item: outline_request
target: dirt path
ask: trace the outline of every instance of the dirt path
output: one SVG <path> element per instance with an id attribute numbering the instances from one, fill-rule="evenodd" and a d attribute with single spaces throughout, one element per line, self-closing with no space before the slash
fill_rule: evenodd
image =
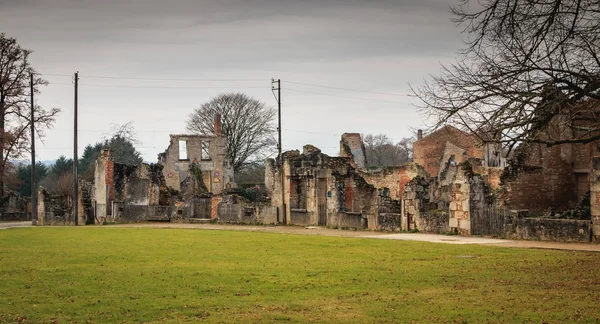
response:
<path id="1" fill-rule="evenodd" d="M 375 239 L 384 239 L 401 240 L 420 241 L 449 244 L 481 244 L 505 247 L 551 249 L 600 252 L 600 244 L 586 243 L 569 243 L 538 241 L 523 241 L 498 239 L 481 237 L 470 237 L 415 233 L 396 233 L 365 231 L 359 231 L 332 229 L 312 226 L 307 227 L 295 226 L 261 226 L 239 225 L 167 223 L 143 223 L 141 224 L 129 224 L 113 225 L 117 227 L 142 227 L 165 228 L 179 228 L 213 230 L 230 230 L 279 233 L 307 235 L 314 235 L 352 237 Z"/>
<path id="2" fill-rule="evenodd" d="M 206 224 L 172 223 L 147 222 L 149 223 L 123 224 L 105 226 L 108 228 L 121 228 L 125 227 L 134 228 L 174 228 L 208 230 L 229 230 L 259 232 L 311 235 L 365 238 L 368 239 L 385 239 L 419 241 L 448 244 L 482 244 L 494 246 L 525 248 L 552 249 L 600 252 L 600 244 L 586 243 L 568 243 L 537 241 L 524 241 L 497 239 L 492 238 L 455 236 L 415 233 L 393 233 L 383 232 L 342 230 L 311 226 L 307 227 L 295 226 L 262 226 L 240 225 Z M 0 229 L 16 227 L 27 227 L 31 226 L 31 222 L 0 222 Z"/>

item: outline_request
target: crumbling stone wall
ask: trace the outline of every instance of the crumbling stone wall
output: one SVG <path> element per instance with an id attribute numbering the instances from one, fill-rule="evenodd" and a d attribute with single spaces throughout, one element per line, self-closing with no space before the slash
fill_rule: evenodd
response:
<path id="1" fill-rule="evenodd" d="M 167 186 L 177 191 L 181 190 L 180 184 L 189 176 L 190 165 L 193 164 L 202 172 L 202 178 L 208 191 L 214 193 L 219 193 L 225 189 L 227 184 L 233 185 L 233 169 L 230 164 L 227 157 L 227 137 L 220 135 L 208 136 L 181 134 L 172 134 L 170 137 L 170 143 L 165 152 L 159 155 L 159 163 L 164 166 L 163 173 Z M 182 156 L 184 152 L 180 152 L 180 141 L 185 142 L 186 150 L 186 156 Z M 207 145 L 208 151 L 207 157 L 205 149 Z"/>
<path id="2" fill-rule="evenodd" d="M 88 188 L 81 192 L 82 197 L 92 196 L 91 203 L 79 206 L 80 210 L 95 210 L 95 221 L 101 223 L 105 221 L 132 222 L 156 217 L 161 218 L 162 212 L 157 215 L 152 215 L 156 209 L 147 207 L 172 204 L 171 193 L 166 188 L 162 165 L 154 164 L 125 165 L 112 162 L 109 151 L 105 150 L 96 162 L 95 178 L 93 188 Z M 88 222 L 91 217 L 87 217 Z"/>
<path id="3" fill-rule="evenodd" d="M 388 167 L 377 170 L 359 170 L 360 175 L 364 178 L 366 182 L 373 185 L 376 189 L 387 189 L 390 198 L 396 200 L 402 200 L 404 188 L 409 181 L 418 176 L 428 179 L 430 177 L 423 168 L 415 163 L 406 163 L 405 165 L 398 167 Z"/>
<path id="4" fill-rule="evenodd" d="M 361 215 L 370 228 L 375 228 L 377 221 L 377 189 L 365 180 L 353 165 L 349 157 L 330 157 L 324 154 L 317 148 L 311 145 L 306 145 L 301 155 L 299 151 L 288 151 L 283 154 L 284 193 L 286 210 L 286 222 L 292 224 L 338 226 L 345 223 L 357 224 L 354 215 Z M 281 206 L 280 176 L 281 168 L 275 160 L 268 160 L 265 177 L 267 190 L 271 199 L 271 206 L 276 207 Z M 344 219 L 343 214 L 352 215 Z"/>
<path id="5" fill-rule="evenodd" d="M 72 196 L 54 196 L 44 188 L 40 186 L 38 193 L 38 225 L 74 225 L 73 214 Z"/>
<path id="6" fill-rule="evenodd" d="M 218 205 L 217 209 L 218 211 L 218 221 L 221 223 L 244 224 L 253 224 L 258 223 L 257 208 L 241 196 L 233 194 L 223 195 L 222 200 Z"/>
<path id="7" fill-rule="evenodd" d="M 416 224 L 418 230 L 422 232 L 429 233 L 434 233 L 438 234 L 443 233 L 447 233 L 450 231 L 449 222 L 449 214 L 447 211 L 439 210 L 431 210 L 424 212 L 420 213 L 419 217 Z"/>
<path id="8" fill-rule="evenodd" d="M 562 159 L 561 154 L 562 150 L 560 146 L 547 147 L 539 144 L 530 144 L 529 146 L 521 148 L 509 162 L 502 175 L 503 188 L 500 192 L 501 202 L 513 209 L 528 209 L 533 213 L 541 214 L 551 208 L 555 210 L 565 210 L 574 207 L 577 201 L 577 192 L 573 176 L 572 164 Z"/>
<path id="9" fill-rule="evenodd" d="M 31 220 L 31 206 L 30 197 L 26 197 L 22 196 L 16 192 L 10 191 L 7 190 L 6 195 L 0 199 L 2 199 L 0 206 L 0 221 L 26 221 Z"/>
<path id="10" fill-rule="evenodd" d="M 54 195 L 41 186 L 38 190 L 38 204 L 37 209 L 38 217 L 37 221 L 39 225 L 74 225 L 73 212 L 73 203 L 71 195 L 61 196 L 63 195 Z M 78 225 L 93 224 L 95 217 L 93 195 L 94 185 L 91 183 L 80 178 L 78 181 L 78 200 L 76 205 L 78 209 Z"/>
<path id="11" fill-rule="evenodd" d="M 367 164 L 366 155 L 366 150 L 363 142 L 359 133 L 343 133 L 340 143 L 340 157 L 345 157 L 349 158 L 354 167 L 358 169 L 366 169 Z"/>
<path id="12" fill-rule="evenodd" d="M 476 137 L 468 134 L 452 126 L 447 125 L 421 138 L 413 143 L 413 156 L 414 162 L 422 166 L 432 176 L 437 176 L 442 168 L 440 161 L 444 162 L 448 160 L 443 158 L 448 143 L 452 143 L 452 147 L 456 147 L 461 149 L 465 152 L 464 160 L 462 154 L 462 150 L 459 155 L 455 155 L 455 158 L 460 158 L 464 161 L 467 158 L 475 158 L 484 159 L 484 147 Z"/>
<path id="13" fill-rule="evenodd" d="M 600 242 L 600 156 L 595 156 L 592 160 L 592 168 L 590 174 L 590 209 L 591 213 L 592 233 L 594 242 Z"/>
<path id="14" fill-rule="evenodd" d="M 83 179 L 79 178 L 78 181 L 78 224 L 82 225 L 85 224 L 95 224 L 95 214 L 93 202 L 94 192 L 94 184 Z"/>
<path id="15" fill-rule="evenodd" d="M 429 192 L 429 181 L 422 177 L 418 176 L 407 183 L 404 189 L 402 204 L 402 211 L 401 215 L 402 219 L 402 230 L 408 231 L 416 229 L 423 230 L 417 226 L 420 224 L 420 216 L 425 213 L 430 209 L 429 204 L 430 199 Z"/>
<path id="16" fill-rule="evenodd" d="M 454 231 L 462 235 L 471 235 L 470 210 L 470 183 L 468 177 L 459 165 L 449 165 L 448 168 L 453 170 L 454 176 L 449 187 L 450 191 L 449 214 L 449 226 L 451 231 Z"/>
<path id="17" fill-rule="evenodd" d="M 578 242 L 582 243 L 589 242 L 592 236 L 591 230 L 592 230 L 591 222 L 586 220 L 559 219 L 515 217 L 510 225 L 509 229 L 504 236 L 509 239 L 532 240 L 570 242 Z"/>
<path id="18" fill-rule="evenodd" d="M 472 166 L 473 172 L 480 175 L 483 179 L 485 183 L 489 186 L 491 190 L 495 190 L 500 188 L 501 182 L 501 176 L 504 169 L 503 167 L 488 167 L 483 165 L 481 160 L 475 159 L 469 159 L 468 161 Z"/>
<path id="19" fill-rule="evenodd" d="M 482 217 L 490 217 L 490 215 L 485 213 L 486 209 L 491 207 L 490 206 L 494 203 L 493 198 L 490 194 L 490 189 L 481 175 L 473 173 L 470 164 L 461 165 L 464 174 L 468 177 L 469 189 L 469 218 Z M 472 233 L 471 228 L 475 225 L 469 220 L 469 233 Z"/>
<path id="20" fill-rule="evenodd" d="M 95 161 L 94 184 L 94 196 L 93 200 L 95 205 L 95 214 L 97 219 L 104 219 L 111 214 L 111 204 L 115 197 L 114 186 L 114 163 L 111 158 L 109 150 L 102 150 L 100 157 Z"/>

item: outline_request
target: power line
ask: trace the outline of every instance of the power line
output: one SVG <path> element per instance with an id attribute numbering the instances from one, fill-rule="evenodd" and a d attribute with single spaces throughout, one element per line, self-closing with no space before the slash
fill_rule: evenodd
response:
<path id="1" fill-rule="evenodd" d="M 155 89 L 222 89 L 226 88 L 245 89 L 268 89 L 268 86 L 206 86 L 144 86 L 122 85 L 116 85 L 94 84 L 79 84 L 80 87 L 97 87 L 120 88 L 132 88 Z M 50 82 L 49 85 L 66 85 L 73 86 L 69 83 L 60 83 Z"/>
<path id="2" fill-rule="evenodd" d="M 157 81 L 170 81 L 193 82 L 226 82 L 249 81 L 270 81 L 270 79 L 248 78 L 226 78 L 204 79 L 198 79 L 176 78 L 153 78 L 131 77 L 109 76 L 97 76 L 89 75 L 80 77 L 85 78 L 110 79 L 129 80 Z"/>
<path id="3" fill-rule="evenodd" d="M 295 89 L 286 88 L 286 90 L 297 92 L 309 93 L 314 94 L 326 96 L 336 97 L 339 98 L 352 99 L 359 100 L 376 102 L 385 103 L 399 104 L 400 105 L 404 104 L 404 103 L 392 101 L 387 101 L 368 99 L 364 98 L 352 97 L 342 96 L 332 95 L 324 93 L 308 91 Z"/>
<path id="4" fill-rule="evenodd" d="M 289 129 L 282 129 L 285 131 L 289 131 L 303 133 L 313 134 L 322 135 L 338 136 L 340 136 L 340 134 L 325 133 L 319 132 L 312 132 L 299 130 Z"/>
<path id="5" fill-rule="evenodd" d="M 73 77 L 73 75 L 61 74 L 45 73 L 39 73 L 39 75 L 46 76 L 56 76 L 69 77 Z"/>
<path id="6" fill-rule="evenodd" d="M 178 86 L 141 86 L 119 85 L 110 85 L 88 84 L 82 84 L 79 86 L 90 87 L 99 87 L 122 88 L 137 88 L 160 89 L 221 89 L 225 88 L 248 89 L 269 89 L 265 86 L 246 86 L 242 87 L 232 86 L 216 86 L 212 87 L 204 86 L 188 86 L 184 87 Z"/>
<path id="7" fill-rule="evenodd" d="M 286 82 L 294 84 L 310 86 L 314 87 L 318 87 L 332 89 L 347 91 L 376 94 L 382 95 L 397 96 L 406 96 L 408 95 L 402 94 L 392 93 L 380 92 L 364 90 L 345 88 L 336 87 L 332 86 L 320 85 L 307 83 L 291 81 L 286 81 Z"/>

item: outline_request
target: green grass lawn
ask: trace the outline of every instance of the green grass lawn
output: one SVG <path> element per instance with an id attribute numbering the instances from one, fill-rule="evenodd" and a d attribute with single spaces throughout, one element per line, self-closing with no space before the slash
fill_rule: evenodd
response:
<path id="1" fill-rule="evenodd" d="M 600 254 L 579 252 L 436 244 L 417 242 L 209 230 L 116 228 L 107 226 L 71 228 L 21 228 L 0 231 L 0 322 L 110 322 L 312 322 L 493 322 L 510 323 L 514 322 L 557 323 L 579 321 L 600 322 Z"/>

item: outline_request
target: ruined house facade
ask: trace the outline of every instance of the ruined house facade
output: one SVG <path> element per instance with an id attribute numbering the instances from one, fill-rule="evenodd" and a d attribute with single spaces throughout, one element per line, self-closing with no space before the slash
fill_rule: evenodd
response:
<path id="1" fill-rule="evenodd" d="M 414 162 L 424 167 L 427 172 L 432 176 L 439 176 L 440 171 L 444 169 L 445 163 L 449 160 L 457 164 L 465 161 L 470 158 L 481 159 L 484 166 L 503 168 L 506 164 L 505 158 L 499 145 L 495 144 L 482 144 L 480 139 L 476 135 L 469 134 L 450 125 L 446 125 L 424 136 L 421 130 L 418 131 L 417 141 L 413 142 L 413 154 Z"/>
<path id="2" fill-rule="evenodd" d="M 220 116 L 215 117 L 215 135 L 170 135 L 170 142 L 168 148 L 158 156 L 158 163 L 152 164 L 126 165 L 114 163 L 108 150 L 104 150 L 96 162 L 93 196 L 93 208 L 96 222 L 114 221 L 123 222 L 135 222 L 149 220 L 178 221 L 195 221 L 218 220 L 220 210 L 222 218 L 232 223 L 236 219 L 258 222 L 258 214 L 262 215 L 265 221 L 271 222 L 271 209 L 251 206 L 244 199 L 228 196 L 228 191 L 236 186 L 233 181 L 233 170 L 227 156 L 227 138 L 221 134 Z"/>
<path id="3" fill-rule="evenodd" d="M 515 172 L 515 157 L 506 162 L 499 146 L 494 144 L 483 145 L 477 138 L 448 125 L 424 137 L 421 132 L 414 146 L 414 162 L 403 166 L 368 170 L 362 141 L 358 133 L 342 134 L 339 157 L 329 157 L 312 145 L 305 146 L 302 152 L 290 151 L 284 153 L 281 159 L 267 161 L 265 182 L 271 198 L 271 204 L 278 209 L 278 222 L 300 225 L 315 225 L 347 228 L 363 228 L 394 231 L 403 230 L 415 230 L 438 233 L 453 232 L 463 235 L 499 235 L 516 238 L 586 242 L 600 230 L 592 231 L 594 218 L 599 222 L 600 216 L 592 216 L 592 220 L 572 219 L 528 218 L 528 214 L 535 214 L 537 208 L 572 208 L 577 199 L 585 195 L 599 180 L 590 178 L 592 156 L 598 155 L 597 146 L 579 144 L 563 145 L 550 148 L 536 145 L 525 148 L 528 153 Z M 592 191 L 590 206 L 598 215 L 600 200 Z"/>
<path id="4" fill-rule="evenodd" d="M 221 134 L 221 123 L 220 116 L 217 115 L 215 119 L 215 134 L 210 136 L 204 135 L 188 135 L 184 134 L 176 135 L 174 134 L 170 135 L 170 142 L 168 147 L 164 153 L 159 154 L 158 158 L 159 164 L 163 165 L 163 173 L 167 186 L 175 190 L 181 190 L 181 185 L 190 176 L 190 166 L 196 166 L 201 174 L 202 179 L 208 192 L 219 193 L 224 190 L 227 186 L 231 187 L 233 183 L 234 173 L 227 152 L 227 137 Z"/>
<path id="5" fill-rule="evenodd" d="M 284 161 L 271 159 L 266 162 L 265 183 L 271 198 L 271 205 L 279 208 L 279 222 L 301 225 L 315 225 L 345 228 L 358 228 L 379 229 L 402 228 L 401 202 L 405 184 L 417 176 L 426 177 L 426 172 L 421 168 L 413 164 L 376 170 L 366 170 L 366 156 L 363 142 L 358 133 L 347 133 L 342 135 L 340 146 L 340 157 L 331 157 L 322 153 L 319 149 L 311 145 L 305 145 L 302 153 L 298 151 L 287 151 L 282 156 Z M 283 194 L 281 189 L 283 176 Z"/>

